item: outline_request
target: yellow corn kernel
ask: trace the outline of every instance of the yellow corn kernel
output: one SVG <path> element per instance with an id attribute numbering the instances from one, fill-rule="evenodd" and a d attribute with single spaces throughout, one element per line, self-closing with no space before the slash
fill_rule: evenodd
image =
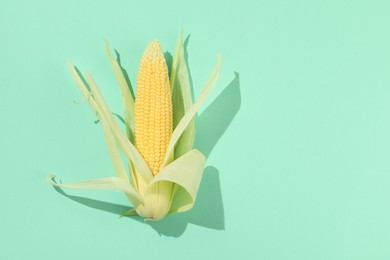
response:
<path id="1" fill-rule="evenodd" d="M 156 40 L 149 44 L 142 57 L 138 74 L 135 105 L 134 131 L 135 145 L 138 150 L 141 154 L 155 176 L 161 169 L 166 151 L 172 132 L 172 103 L 168 71 L 167 65 L 159 42 Z"/>

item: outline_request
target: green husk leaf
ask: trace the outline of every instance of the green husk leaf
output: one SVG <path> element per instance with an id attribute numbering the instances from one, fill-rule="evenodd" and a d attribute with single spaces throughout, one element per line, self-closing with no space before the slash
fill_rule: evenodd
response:
<path id="1" fill-rule="evenodd" d="M 168 181 L 163 180 L 148 186 L 145 193 L 142 194 L 143 198 L 143 203 L 136 207 L 136 210 L 139 215 L 145 218 L 145 220 L 150 220 L 154 221 L 159 220 L 166 216 L 169 213 L 172 201 L 175 183 Z"/>
<path id="2" fill-rule="evenodd" d="M 47 182 L 52 185 L 58 187 L 73 189 L 90 190 L 108 190 L 121 191 L 127 194 L 130 199 L 131 197 L 131 202 L 135 207 L 139 205 L 142 201 L 139 195 L 132 185 L 127 181 L 121 178 L 117 177 L 113 177 L 101 178 L 92 180 L 78 181 L 80 182 L 61 183 L 61 181 L 56 175 L 50 174 L 47 177 Z M 58 181 L 53 181 L 54 178 Z"/>
<path id="3" fill-rule="evenodd" d="M 76 70 L 74 65 L 70 62 L 68 62 L 69 67 L 74 78 L 77 84 L 84 96 L 88 101 L 88 102 L 102 124 L 106 141 L 111 159 L 117 176 L 124 179 L 129 180 L 123 161 L 118 151 L 114 136 L 113 137 L 112 132 L 107 122 L 100 111 L 87 87 Z"/>
<path id="4" fill-rule="evenodd" d="M 171 79 L 172 98 L 173 106 L 173 125 L 175 129 L 177 125 L 191 106 L 192 104 L 192 100 L 189 77 L 187 66 L 184 53 L 183 38 L 183 33 L 181 32 L 175 53 L 174 57 L 174 61 L 172 66 Z M 189 151 L 193 145 L 195 134 L 195 122 L 193 118 L 188 125 L 181 136 L 176 145 L 174 154 L 176 158 L 177 158 Z"/>
<path id="5" fill-rule="evenodd" d="M 170 83 L 171 93 L 175 92 L 174 91 L 175 84 L 176 78 L 177 68 L 178 70 L 179 54 L 181 47 L 182 49 L 183 41 L 183 31 L 180 32 L 180 33 L 178 42 L 176 48 L 173 60 L 170 77 Z M 180 107 L 179 108 L 180 110 Z"/>
<path id="6" fill-rule="evenodd" d="M 121 67 L 116 59 L 112 56 L 109 45 L 106 39 L 104 40 L 106 47 L 106 51 L 119 85 L 122 94 L 122 98 L 124 114 L 124 120 L 125 120 L 127 136 L 132 143 L 134 142 L 134 98 L 131 92 L 132 86 L 128 84 L 124 75 Z"/>
<path id="7" fill-rule="evenodd" d="M 112 132 L 105 118 L 101 116 L 100 115 L 100 120 L 102 123 L 104 134 L 105 132 L 107 146 L 108 146 L 109 153 L 112 161 L 115 172 L 118 177 L 125 179 L 130 182 L 129 176 L 127 174 L 127 172 L 122 159 L 116 145 L 115 138 L 112 134 Z"/>
<path id="8" fill-rule="evenodd" d="M 143 195 L 143 203 L 135 208 L 139 215 L 145 217 L 146 220 L 157 220 L 161 219 L 167 215 L 176 212 L 182 212 L 191 209 L 195 201 L 202 176 L 206 157 L 197 150 L 193 149 L 163 168 L 153 179 L 149 184 L 146 191 Z M 181 190 L 180 197 L 176 198 L 175 195 L 178 190 Z"/>
<path id="9" fill-rule="evenodd" d="M 125 212 L 121 215 L 118 217 L 121 218 L 125 216 L 130 216 L 137 215 L 137 213 L 135 209 L 133 208 Z"/>
<path id="10" fill-rule="evenodd" d="M 139 152 L 135 147 L 122 132 L 109 109 L 108 106 L 95 83 L 91 75 L 87 72 L 87 79 L 91 89 L 91 92 L 99 108 L 103 115 L 106 119 L 116 139 L 117 144 L 128 160 L 132 162 L 145 181 L 148 182 L 152 179 L 153 176 L 147 164 Z"/>
<path id="11" fill-rule="evenodd" d="M 148 187 L 152 187 L 162 181 L 166 181 L 174 183 L 184 189 L 188 196 L 184 196 L 179 198 L 175 201 L 175 205 L 172 205 L 169 213 L 178 212 L 182 212 L 191 209 L 196 199 L 198 190 L 202 177 L 204 167 L 205 163 L 205 156 L 197 150 L 193 149 L 188 152 L 168 165 L 162 169 L 160 173 L 156 175 L 150 183 Z"/>
<path id="12" fill-rule="evenodd" d="M 171 137 L 164 160 L 164 166 L 169 162 L 168 160 L 174 151 L 174 148 L 177 142 L 191 121 L 198 110 L 210 93 L 215 86 L 218 80 L 220 72 L 221 62 L 221 58 L 218 54 L 217 63 L 205 84 L 198 98 L 194 104 L 190 107 L 177 126 L 174 130 Z"/>

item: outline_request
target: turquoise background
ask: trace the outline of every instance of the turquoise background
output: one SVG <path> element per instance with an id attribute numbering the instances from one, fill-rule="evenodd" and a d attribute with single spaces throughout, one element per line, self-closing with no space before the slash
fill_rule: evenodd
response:
<path id="1" fill-rule="evenodd" d="M 389 1 L 280 1 L 105 1 L 30 1 L 2 0 L 0 4 L 0 106 L 1 116 L 0 139 L 0 259 L 309 259 L 390 259 L 390 64 Z M 209 156 L 197 203 L 192 211 L 169 217 L 158 223 L 145 223 L 139 218 L 116 218 L 130 205 L 121 193 L 98 191 L 72 191 L 58 192 L 46 183 L 45 178 L 50 171 L 60 175 L 64 181 L 73 181 L 114 175 L 100 124 L 95 123 L 96 118 L 75 86 L 65 62 L 68 57 L 83 71 L 92 73 L 114 112 L 121 113 L 119 89 L 104 50 L 103 35 L 117 51 L 134 84 L 141 54 L 148 43 L 155 38 L 160 40 L 163 50 L 173 53 L 181 28 L 188 37 L 188 59 L 196 97 L 215 63 L 217 52 L 223 55 L 223 68 L 219 83 L 199 115 L 196 147 Z"/>

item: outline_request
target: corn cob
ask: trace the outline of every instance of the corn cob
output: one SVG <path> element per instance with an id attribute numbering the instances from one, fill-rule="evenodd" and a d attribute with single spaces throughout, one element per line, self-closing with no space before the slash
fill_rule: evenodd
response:
<path id="1" fill-rule="evenodd" d="M 156 40 L 149 44 L 142 57 L 139 70 L 137 82 L 135 106 L 134 131 L 135 145 L 145 160 L 154 176 L 162 169 L 165 154 L 172 132 L 172 103 L 168 71 L 167 65 L 159 42 Z"/>

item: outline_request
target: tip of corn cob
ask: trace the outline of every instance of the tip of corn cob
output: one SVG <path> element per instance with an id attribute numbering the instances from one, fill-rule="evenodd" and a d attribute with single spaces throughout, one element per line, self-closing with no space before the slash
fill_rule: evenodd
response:
<path id="1" fill-rule="evenodd" d="M 152 61 L 156 59 L 159 59 L 164 58 L 162 50 L 160 46 L 160 42 L 157 40 L 153 40 L 147 47 L 142 58 L 142 59 L 150 61 Z"/>

